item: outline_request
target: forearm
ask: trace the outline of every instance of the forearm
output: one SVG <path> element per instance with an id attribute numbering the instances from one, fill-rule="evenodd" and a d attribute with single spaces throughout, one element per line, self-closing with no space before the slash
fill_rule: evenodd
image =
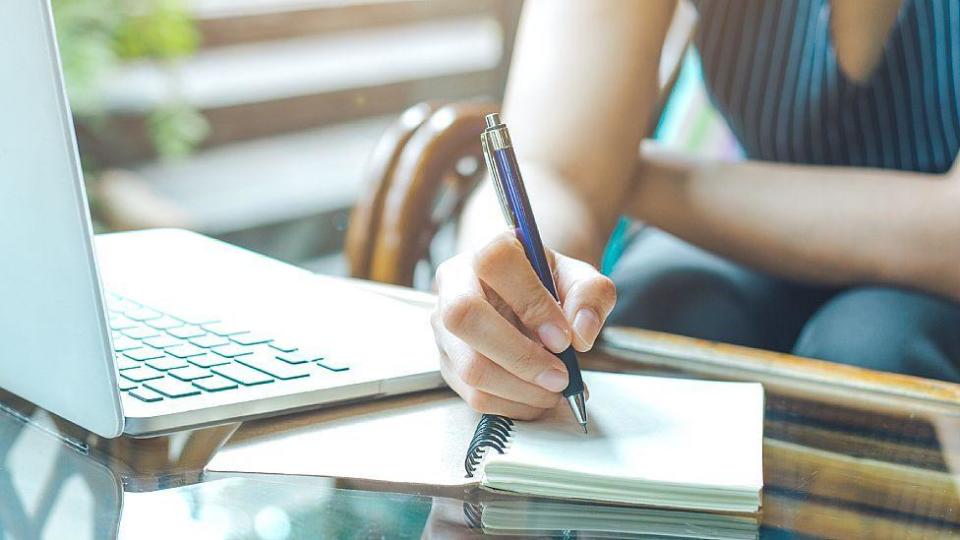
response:
<path id="1" fill-rule="evenodd" d="M 504 103 L 504 117 L 507 122 L 540 231 L 546 245 L 562 253 L 598 264 L 604 245 L 631 188 L 629 182 L 637 155 L 637 150 L 656 101 L 659 59 L 664 36 L 674 9 L 673 0 L 635 2 L 562 0 L 533 0 L 525 3 Z M 490 187 L 486 185 L 471 199 L 462 222 L 461 247 L 478 247 L 503 228 L 503 220 Z"/>
<path id="2" fill-rule="evenodd" d="M 525 184 L 544 244 L 561 253 L 599 266 L 604 246 L 614 224 L 606 213 L 598 213 L 568 184 L 549 171 L 532 163 L 522 163 Z M 469 199 L 460 222 L 458 251 L 475 250 L 487 243 L 493 236 L 507 227 L 492 186 L 487 179 Z"/>
<path id="3" fill-rule="evenodd" d="M 721 255 L 770 272 L 792 278 L 840 285 L 852 283 L 882 282 L 914 287 L 960 299 L 960 222 L 958 181 L 947 177 L 869 169 L 788 165 L 757 162 L 695 164 L 653 153 L 647 161 L 632 198 L 632 214 L 638 218 Z"/>

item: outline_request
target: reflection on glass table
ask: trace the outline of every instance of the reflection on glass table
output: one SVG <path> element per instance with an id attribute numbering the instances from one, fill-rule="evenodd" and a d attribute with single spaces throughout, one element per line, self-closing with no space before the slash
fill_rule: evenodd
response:
<path id="1" fill-rule="evenodd" d="M 532 500 L 513 500 L 463 492 L 463 499 L 415 494 L 338 488 L 335 479 L 275 476 L 202 479 L 199 475 L 178 475 L 148 485 L 166 488 L 143 491 L 143 475 L 132 471 L 114 458 L 66 436 L 42 411 L 27 416 L 8 408 L 0 414 L 0 538 L 24 539 L 43 538 L 168 538 L 255 539 L 272 540 L 318 538 L 462 538 L 493 534 L 571 537 L 578 528 L 598 537 L 623 537 L 640 533 L 699 538 L 756 538 L 757 520 L 686 512 L 652 511 Z"/>
<path id="2" fill-rule="evenodd" d="M 280 479 L 273 480 L 232 478 L 202 483 L 156 492 L 127 494 L 124 499 L 124 507 L 119 532 L 121 538 L 149 538 L 158 533 L 158 516 L 162 516 L 163 537 L 183 538 L 288 540 L 320 538 L 420 538 L 432 506 L 432 498 L 423 496 L 356 491 L 332 488 L 330 482 L 299 483 Z"/>
<path id="3" fill-rule="evenodd" d="M 409 464 L 407 454 L 419 448 L 376 439 L 390 434 L 390 422 L 425 424 L 420 412 L 464 405 L 450 391 L 438 391 L 300 414 L 157 439 L 97 439 L 31 405 L 0 391 L 0 539 L 100 538 L 474 538 L 482 535 L 544 538 L 658 536 L 724 538 L 939 538 L 960 535 L 960 391 L 934 382 L 919 381 L 885 390 L 877 386 L 841 384 L 820 371 L 804 379 L 766 373 L 736 376 L 765 383 L 763 510 L 758 521 L 670 511 L 563 503 L 453 488 L 410 478 L 395 480 L 370 476 L 375 458 Z M 218 455 L 241 454 L 247 469 L 218 469 L 207 462 L 222 447 Z M 599 358 L 593 366 L 636 372 L 636 365 Z M 354 469 L 368 475 L 347 475 L 336 463 L 340 457 L 354 461 Z M 378 428 L 359 433 L 361 414 Z M 731 349 L 699 349 L 717 355 Z M 461 460 L 464 441 L 455 441 Z"/>

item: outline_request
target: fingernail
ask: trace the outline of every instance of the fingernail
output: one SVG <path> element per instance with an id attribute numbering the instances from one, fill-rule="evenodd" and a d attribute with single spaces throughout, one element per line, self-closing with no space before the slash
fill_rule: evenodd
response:
<path id="1" fill-rule="evenodd" d="M 538 335 L 542 343 L 550 350 L 556 353 L 564 351 L 570 344 L 570 336 L 560 327 L 552 323 L 547 323 L 539 327 Z"/>
<path id="2" fill-rule="evenodd" d="M 592 309 L 584 308 L 578 311 L 573 322 L 573 329 L 581 339 L 592 347 L 595 339 L 600 330 L 601 323 L 599 317 Z"/>
<path id="3" fill-rule="evenodd" d="M 556 369 L 548 369 L 537 376 L 535 380 L 536 384 L 551 392 L 559 392 L 565 389 L 568 383 L 568 378 L 566 373 Z"/>

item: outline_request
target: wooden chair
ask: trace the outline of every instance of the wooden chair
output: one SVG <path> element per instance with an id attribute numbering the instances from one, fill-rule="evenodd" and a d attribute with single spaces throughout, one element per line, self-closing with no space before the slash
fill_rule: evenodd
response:
<path id="1" fill-rule="evenodd" d="M 351 217 L 346 240 L 346 250 L 351 276 L 405 286 L 414 285 L 414 272 L 422 260 L 431 261 L 430 245 L 439 230 L 457 219 L 467 198 L 485 172 L 480 153 L 479 137 L 483 127 L 483 114 L 499 109 L 496 104 L 477 102 L 452 104 L 422 103 L 409 108 L 383 135 L 370 161 L 368 190 L 359 201 Z"/>
<path id="2" fill-rule="evenodd" d="M 368 187 L 352 214 L 346 240 L 346 253 L 352 277 L 413 287 L 416 270 L 425 264 L 431 275 L 437 261 L 431 246 L 438 233 L 456 222 L 470 193 L 485 173 L 479 142 L 484 114 L 500 110 L 499 104 L 488 102 L 434 103 L 419 103 L 404 112 L 382 137 L 368 165 Z M 695 9 L 683 3 L 676 13 L 664 46 L 659 77 L 662 108 L 679 75 L 682 62 L 696 23 Z M 658 120 L 660 110 L 652 117 Z"/>

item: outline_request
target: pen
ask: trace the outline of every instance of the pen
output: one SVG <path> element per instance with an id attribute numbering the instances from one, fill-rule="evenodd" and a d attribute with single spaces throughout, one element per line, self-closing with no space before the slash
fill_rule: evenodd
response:
<path id="1" fill-rule="evenodd" d="M 485 115 L 485 129 L 481 136 L 483 154 L 505 218 L 521 243 L 527 258 L 544 286 L 558 302 L 559 297 L 522 179 L 508 130 L 496 113 Z M 571 344 L 563 353 L 556 354 L 568 370 L 568 384 L 563 393 L 583 431 L 587 434 L 587 419 L 584 397 L 584 387 L 576 353 Z"/>

